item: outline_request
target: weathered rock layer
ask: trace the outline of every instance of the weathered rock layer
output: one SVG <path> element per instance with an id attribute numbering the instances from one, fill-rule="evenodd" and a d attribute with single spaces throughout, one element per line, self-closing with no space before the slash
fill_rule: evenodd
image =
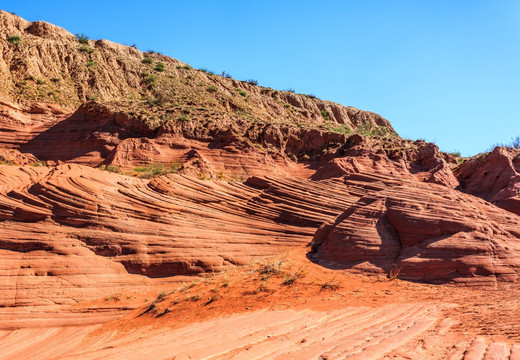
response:
<path id="1" fill-rule="evenodd" d="M 345 177 L 345 184 L 348 192 L 358 197 L 357 201 L 347 208 L 334 220 L 320 227 L 313 239 L 313 257 L 323 265 L 341 268 L 351 268 L 366 271 L 383 272 L 406 279 L 442 283 L 449 281 L 472 283 L 482 283 L 500 281 L 514 281 L 518 279 L 520 261 L 518 240 L 520 236 L 517 226 L 520 218 L 479 199 L 442 186 L 406 181 L 392 177 L 372 174 L 358 174 Z"/>
<path id="2" fill-rule="evenodd" d="M 498 206 L 518 215 L 520 214 L 520 149 L 516 149 L 501 147 L 496 147 L 492 152 L 473 157 L 459 166 L 456 171 L 456 174 L 464 191 L 480 197 Z"/>

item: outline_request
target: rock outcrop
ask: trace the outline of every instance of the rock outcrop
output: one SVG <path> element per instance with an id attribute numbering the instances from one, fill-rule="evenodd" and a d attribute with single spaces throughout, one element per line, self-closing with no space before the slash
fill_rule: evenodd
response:
<path id="1" fill-rule="evenodd" d="M 384 273 L 405 279 L 441 283 L 449 282 L 484 283 L 499 281 L 517 281 L 520 268 L 519 243 L 520 233 L 517 227 L 520 218 L 482 200 L 442 186 L 403 180 L 388 176 L 369 174 L 359 174 L 345 176 L 345 184 L 348 192 L 360 198 L 348 207 L 334 220 L 321 226 L 313 237 L 313 258 L 321 264 L 337 268 L 345 268 Z"/>
<path id="2" fill-rule="evenodd" d="M 478 155 L 466 161 L 457 168 L 456 174 L 463 190 L 467 192 L 480 197 L 498 206 L 516 214 L 520 216 L 520 149 L 516 149 L 503 147 L 497 147 L 491 152 L 486 154 Z"/>
<path id="3" fill-rule="evenodd" d="M 170 175 L 148 180 L 133 178 L 76 165 L 61 165 L 54 167 L 31 167 L 0 166 L 0 251 L 4 260 L 0 266 L 2 282 L 0 303 L 4 306 L 32 304 L 60 303 L 106 295 L 107 287 L 142 286 L 150 284 L 150 280 L 177 275 L 190 275 L 222 270 L 227 266 L 244 264 L 256 257 L 277 254 L 283 249 L 308 244 L 318 224 L 333 218 L 342 206 L 339 199 L 329 199 L 328 195 L 340 192 L 333 180 L 319 183 L 319 188 L 313 189 L 313 182 L 309 180 L 269 180 L 252 178 L 247 183 L 235 182 L 214 182 L 176 175 Z M 310 191 L 314 192 L 313 197 L 305 198 Z"/>

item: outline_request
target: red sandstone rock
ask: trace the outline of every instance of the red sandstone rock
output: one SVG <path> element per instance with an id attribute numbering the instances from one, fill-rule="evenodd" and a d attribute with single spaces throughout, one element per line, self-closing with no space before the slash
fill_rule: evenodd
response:
<path id="1" fill-rule="evenodd" d="M 516 149 L 501 147 L 497 147 L 490 153 L 476 156 L 466 161 L 456 170 L 456 174 L 464 191 L 480 197 L 498 206 L 516 214 L 520 216 L 520 149 Z"/>
<path id="2" fill-rule="evenodd" d="M 520 236 L 517 227 L 520 218 L 479 199 L 444 187 L 402 180 L 389 176 L 361 174 L 345 177 L 345 184 L 351 194 L 363 194 L 356 203 L 348 207 L 334 220 L 321 226 L 314 236 L 313 243 L 314 258 L 321 264 L 338 268 L 348 268 L 385 273 L 405 279 L 442 283 L 450 281 L 472 283 L 482 283 L 498 281 L 514 281 L 518 279 L 520 261 L 518 240 Z"/>

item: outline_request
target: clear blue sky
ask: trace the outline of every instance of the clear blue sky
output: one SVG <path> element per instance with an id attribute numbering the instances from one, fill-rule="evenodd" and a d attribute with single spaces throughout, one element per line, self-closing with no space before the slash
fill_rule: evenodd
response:
<path id="1" fill-rule="evenodd" d="M 203 67 L 219 73 L 224 70 L 237 79 L 255 79 L 262 85 L 280 89 L 294 88 L 297 92 L 314 94 L 320 98 L 376 112 L 389 119 L 400 135 L 407 138 L 432 140 L 444 151 L 459 150 L 464 156 L 486 151 L 493 143 L 506 142 L 520 134 L 520 0 L 421 0 L 289 1 L 277 0 L 241 1 L 237 0 L 135 1 L 81 1 L 1 0 L 0 8 L 17 14 L 30 21 L 43 20 L 63 27 L 73 33 L 82 32 L 94 39 L 107 39 L 117 42 L 136 45 L 143 51 L 151 49 L 181 60 L 197 68 Z"/>

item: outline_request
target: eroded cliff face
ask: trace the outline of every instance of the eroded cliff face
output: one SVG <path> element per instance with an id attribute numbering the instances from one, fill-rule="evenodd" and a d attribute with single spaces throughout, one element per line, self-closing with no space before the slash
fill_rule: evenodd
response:
<path id="1" fill-rule="evenodd" d="M 193 69 L 177 60 L 102 40 L 81 42 L 65 30 L 43 22 L 31 23 L 0 10 L 0 162 L 0 251 L 2 258 L 0 304 L 7 306 L 61 304 L 102 296 L 112 287 L 142 289 L 204 273 L 217 271 L 312 243 L 311 259 L 324 266 L 436 283 L 492 284 L 518 281 L 518 153 L 500 148 L 484 158 L 469 160 L 452 173 L 458 160 L 430 143 L 400 139 L 386 119 L 373 113 L 298 94 L 279 91 Z M 164 65 L 164 71 L 155 70 L 159 62 Z"/>
<path id="2" fill-rule="evenodd" d="M 143 53 L 135 48 L 114 43 L 107 40 L 85 40 L 81 42 L 67 31 L 54 25 L 40 21 L 31 23 L 4 11 L 0 11 L 0 74 L 3 80 L 0 86 L 0 95 L 13 101 L 45 101 L 76 108 L 85 101 L 94 100 L 103 103 L 112 102 L 115 109 L 135 114 L 142 123 L 154 130 L 169 119 L 178 117 L 189 118 L 201 116 L 217 121 L 221 118 L 242 118 L 246 120 L 307 126 L 336 127 L 340 125 L 353 129 L 361 125 L 390 133 L 394 132 L 389 122 L 377 114 L 299 94 L 267 88 L 193 69 L 180 61 L 153 52 Z M 8 41 L 13 36 L 19 37 L 17 41 Z M 161 62 L 163 69 L 157 67 Z"/>

